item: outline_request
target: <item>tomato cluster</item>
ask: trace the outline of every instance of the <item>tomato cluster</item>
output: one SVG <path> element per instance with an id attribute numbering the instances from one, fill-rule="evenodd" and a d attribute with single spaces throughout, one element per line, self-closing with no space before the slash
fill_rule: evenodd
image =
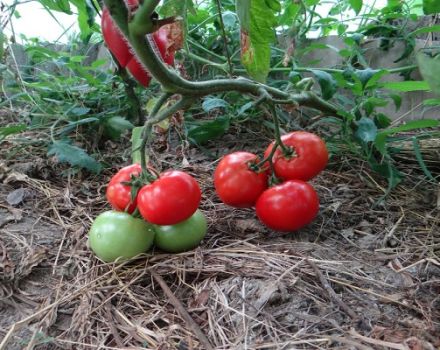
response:
<path id="1" fill-rule="evenodd" d="M 316 135 L 308 132 L 295 131 L 281 137 L 282 146 L 273 142 L 266 148 L 264 159 L 260 162 L 257 155 L 247 152 L 236 152 L 226 155 L 219 163 L 214 174 L 214 185 L 219 198 L 226 204 L 234 207 L 243 208 L 255 207 L 258 218 L 268 227 L 274 230 L 287 232 L 298 230 L 311 222 L 316 216 L 319 210 L 319 198 L 313 187 L 307 182 L 318 174 L 326 167 L 328 160 L 328 152 L 324 141 Z M 277 184 L 269 188 L 269 182 L 275 179 Z"/>
<path id="2" fill-rule="evenodd" d="M 201 198 L 201 190 L 196 180 L 190 175 L 184 172 L 175 170 L 167 171 L 152 179 L 150 173 L 150 181 L 145 181 L 140 164 L 133 164 L 119 170 L 112 178 L 107 186 L 106 197 L 113 209 L 98 216 L 93 223 L 89 233 L 89 242 L 91 248 L 99 258 L 105 261 L 113 261 L 118 258 L 127 259 L 146 251 L 154 244 L 161 249 L 168 252 L 181 252 L 195 248 L 205 236 L 207 229 L 207 223 L 205 217 L 198 208 Z M 141 218 L 135 216 L 140 214 Z"/>
<path id="3" fill-rule="evenodd" d="M 150 83 L 151 77 L 147 69 L 143 66 L 135 55 L 133 50 L 130 46 L 128 41 L 121 32 L 113 20 L 108 9 L 104 7 L 102 12 L 101 21 L 101 27 L 104 40 L 108 48 L 122 67 L 127 68 L 133 77 L 142 85 L 146 88 Z M 150 42 L 155 52 L 157 52 L 165 63 L 169 65 L 174 65 L 174 52 L 168 49 L 168 30 L 164 27 L 162 27 L 151 35 L 147 35 L 146 39 Z M 138 0 L 130 0 L 126 2 L 130 13 L 135 12 L 138 6 Z"/>

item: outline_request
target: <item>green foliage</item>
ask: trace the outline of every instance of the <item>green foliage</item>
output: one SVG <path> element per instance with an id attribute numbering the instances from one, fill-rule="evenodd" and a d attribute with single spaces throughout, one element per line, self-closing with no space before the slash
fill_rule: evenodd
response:
<path id="1" fill-rule="evenodd" d="M 67 140 L 59 140 L 53 142 L 49 147 L 48 152 L 48 156 L 55 156 L 60 162 L 64 162 L 68 163 L 73 167 L 83 168 L 88 170 L 92 172 L 98 173 L 101 171 L 102 167 L 96 160 L 89 155 L 82 149 L 78 147 L 73 145 Z"/>
<path id="2" fill-rule="evenodd" d="M 402 125 L 394 125 L 390 117 L 384 113 L 383 106 L 394 106 L 399 111 L 405 93 L 415 91 L 432 91 L 440 95 L 440 60 L 435 48 L 429 48 L 418 54 L 415 61 L 415 40 L 440 31 L 440 25 L 420 27 L 414 25 L 418 15 L 438 13 L 440 4 L 435 0 L 413 1 L 390 0 L 380 8 L 372 8 L 361 0 L 328 0 L 329 10 L 324 14 L 320 0 L 222 0 L 220 14 L 215 0 L 202 1 L 188 0 L 164 0 L 158 10 L 160 17 L 176 16 L 182 19 L 185 35 L 184 49 L 177 55 L 183 64 L 182 74 L 193 80 L 204 80 L 243 75 L 285 91 L 297 93 L 311 89 L 324 99 L 338 106 L 338 115 L 320 119 L 312 125 L 330 126 L 331 140 L 339 140 L 353 153 L 362 157 L 377 172 L 388 179 L 390 189 L 397 185 L 403 177 L 394 160 L 396 137 L 402 132 L 414 132 L 414 155 L 426 176 L 431 179 L 435 178 L 423 162 L 418 143 L 419 135 L 426 129 L 439 127 L 438 121 L 426 120 L 412 121 Z M 22 74 L 25 90 L 18 83 L 7 85 L 14 95 L 4 104 L 12 100 L 30 105 L 29 122 L 0 128 L 0 138 L 32 128 L 49 128 L 53 139 L 49 146 L 49 154 L 76 167 L 84 167 L 91 171 L 99 171 L 99 164 L 86 153 L 87 143 L 81 148 L 66 139 L 78 135 L 87 141 L 88 135 L 116 140 L 134 128 L 128 117 L 128 101 L 121 81 L 113 73 L 101 68 L 104 61 L 86 62 L 85 52 L 76 52 L 71 48 L 58 51 L 33 42 L 27 44 L 27 51 L 31 58 L 31 64 Z M 273 129 L 275 124 L 264 119 L 264 113 L 255 109 L 255 100 L 233 92 L 227 92 L 222 95 L 205 97 L 201 105 L 185 115 L 184 129 L 186 137 L 194 144 L 201 145 L 228 132 L 232 125 L 252 120 Z M 39 0 L 48 11 L 77 15 L 81 40 L 86 43 L 99 29 L 94 20 L 96 12 L 89 1 L 71 0 Z M 424 80 L 411 80 L 412 66 L 402 70 L 370 66 L 365 41 L 376 41 L 380 49 L 386 51 L 394 49 L 397 43 L 404 45 L 395 62 L 418 63 Z M 305 111 L 302 115 L 301 126 L 293 124 L 291 114 L 280 112 L 280 122 L 285 129 L 299 128 L 316 119 Z M 342 40 L 339 47 L 324 42 L 310 41 L 311 37 L 323 37 L 337 34 Z M 339 56 L 339 61 L 335 67 L 328 67 L 327 56 L 329 50 Z M 432 98 L 423 102 L 427 106 L 439 106 L 440 99 Z M 145 92 L 153 102 L 158 85 Z M 388 76 L 401 74 L 404 81 L 389 81 Z M 309 59 L 311 53 L 321 53 L 315 62 Z M 53 66 L 50 73 L 41 67 Z"/>
<path id="3" fill-rule="evenodd" d="M 281 5 L 277 0 L 263 1 L 237 0 L 237 14 L 239 18 L 241 27 L 241 54 L 242 62 L 250 76 L 259 82 L 264 82 L 270 69 L 270 59 L 271 55 L 270 48 L 270 44 L 275 41 L 274 29 L 276 24 L 275 13 L 281 11 Z"/>

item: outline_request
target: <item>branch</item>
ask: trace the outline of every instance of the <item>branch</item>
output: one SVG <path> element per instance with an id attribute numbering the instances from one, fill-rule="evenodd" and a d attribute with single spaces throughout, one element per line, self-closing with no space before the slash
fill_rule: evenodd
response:
<path id="1" fill-rule="evenodd" d="M 160 113 L 151 116 L 153 117 L 146 121 L 142 135 L 142 141 L 140 146 L 141 154 L 141 166 L 144 171 L 147 171 L 145 152 L 146 146 L 150 138 L 152 133 L 152 129 L 153 125 L 158 123 L 164 120 L 180 110 L 186 109 L 194 102 L 194 98 L 190 97 L 184 96 L 177 102 L 173 105 L 159 112 L 160 107 L 168 98 L 170 94 L 165 94 L 161 96 L 158 102 L 152 110 Z"/>
<path id="2" fill-rule="evenodd" d="M 163 90 L 167 92 L 179 94 L 183 96 L 198 97 L 221 92 L 230 91 L 236 91 L 249 94 L 258 95 L 261 88 L 265 89 L 274 99 L 289 100 L 295 103 L 320 110 L 325 113 L 335 115 L 337 112 L 337 108 L 331 104 L 323 100 L 313 93 L 308 91 L 297 94 L 290 94 L 280 90 L 245 78 L 212 80 L 199 82 L 192 82 L 185 79 L 172 70 L 167 68 L 165 64 L 156 54 L 142 31 L 138 31 L 139 28 L 134 28 L 136 21 L 131 21 L 128 27 L 129 40 L 138 57 L 149 72 L 161 85 Z M 123 0 L 104 0 L 107 6 L 112 7 L 115 14 L 114 19 L 118 26 L 124 26 L 127 30 L 127 19 L 120 14 L 127 13 Z M 157 3 L 157 0 L 146 0 L 137 11 L 143 10 L 144 15 L 147 11 L 152 11 L 152 4 Z"/>

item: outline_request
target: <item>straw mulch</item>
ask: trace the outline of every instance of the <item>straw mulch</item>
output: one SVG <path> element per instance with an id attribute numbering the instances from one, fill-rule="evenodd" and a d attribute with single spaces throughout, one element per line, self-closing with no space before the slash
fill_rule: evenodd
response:
<path id="1" fill-rule="evenodd" d="M 182 168 L 196 176 L 203 189 L 202 209 L 210 221 L 208 235 L 200 247 L 193 251 L 177 255 L 152 252 L 132 262 L 118 265 L 104 264 L 95 258 L 87 247 L 87 232 L 94 217 L 109 207 L 104 198 L 105 184 L 116 169 L 126 163 L 127 153 L 105 158 L 115 166 L 98 176 L 79 174 L 61 176 L 62 167 L 31 146 L 23 146 L 19 154 L 3 162 L 0 171 L 0 349 L 347 349 L 434 349 L 440 347 L 440 193 L 438 185 L 427 182 L 415 164 L 402 164 L 409 176 L 384 202 L 380 202 L 387 185 L 371 173 L 366 165 L 356 160 L 337 159 L 313 182 L 321 198 L 320 214 L 313 224 L 299 232 L 283 236 L 265 229 L 257 220 L 253 211 L 232 209 L 220 203 L 213 190 L 212 175 L 215 164 L 211 156 L 235 149 L 253 150 L 262 136 L 254 134 L 237 146 L 237 138 L 224 137 L 221 149 L 212 148 L 203 151 L 192 148 L 157 149 L 152 160 L 163 162 L 161 168 Z M 1 151 L 10 151 L 16 144 L 10 140 Z M 110 154 L 118 154 L 115 145 L 109 144 Z"/>

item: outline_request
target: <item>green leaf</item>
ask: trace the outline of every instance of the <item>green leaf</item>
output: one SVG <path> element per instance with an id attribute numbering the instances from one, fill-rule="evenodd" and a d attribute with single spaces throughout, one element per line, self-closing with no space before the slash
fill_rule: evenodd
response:
<path id="1" fill-rule="evenodd" d="M 356 15 L 361 11 L 363 5 L 363 1 L 361 0 L 349 0 L 350 7 L 355 11 Z"/>
<path id="2" fill-rule="evenodd" d="M 254 79 L 260 82 L 265 82 L 270 69 L 270 44 L 275 41 L 275 33 L 274 29 L 276 22 L 274 10 L 269 7 L 265 1 L 259 0 L 237 0 L 236 5 L 241 27 L 241 60 L 249 75 Z"/>
<path id="3" fill-rule="evenodd" d="M 426 164 L 423 159 L 417 137 L 414 136 L 412 139 L 413 141 L 413 146 L 416 158 L 421 168 L 425 175 L 426 176 L 430 179 L 435 181 L 435 179 L 427 167 Z"/>
<path id="4" fill-rule="evenodd" d="M 392 128 L 383 130 L 378 133 L 375 140 L 375 146 L 382 154 L 386 154 L 386 138 L 391 135 L 399 132 L 410 131 L 418 129 L 429 128 L 436 127 L 440 125 L 440 120 L 428 119 L 423 119 L 421 120 L 416 120 L 410 121 L 397 127 Z"/>
<path id="5" fill-rule="evenodd" d="M 209 112 L 214 109 L 219 108 L 227 108 L 229 105 L 230 104 L 226 101 L 222 99 L 218 98 L 214 98 L 208 97 L 209 98 L 205 98 L 203 103 L 202 106 L 203 110 L 208 113 Z"/>
<path id="6" fill-rule="evenodd" d="M 195 10 L 194 5 L 192 0 L 165 0 L 159 11 L 160 14 L 165 17 L 174 16 L 180 16 L 185 18 L 187 10 L 194 15 L 198 12 Z"/>
<path id="7" fill-rule="evenodd" d="M 78 15 L 78 25 L 80 29 L 80 36 L 83 41 L 87 41 L 91 35 L 93 31 L 92 27 L 94 23 L 94 19 L 96 14 L 94 9 L 87 1 L 81 0 L 70 0 L 74 5 L 77 9 Z"/>
<path id="8" fill-rule="evenodd" d="M 327 100 L 329 99 L 335 94 L 337 86 L 337 82 L 336 81 L 331 74 L 328 73 L 323 71 L 313 69 L 313 70 L 310 71 L 317 77 L 319 85 L 320 85 L 322 93 L 323 98 Z"/>
<path id="9" fill-rule="evenodd" d="M 15 125 L 8 126 L 2 127 L 0 127 L 0 142 L 4 140 L 6 137 L 10 135 L 19 133 L 26 130 L 27 129 L 27 125 L 23 124 L 17 124 Z"/>
<path id="10" fill-rule="evenodd" d="M 423 77 L 427 82 L 434 93 L 440 95 L 440 56 L 433 58 L 423 54 L 417 55 L 417 60 L 419 65 L 420 71 Z"/>
<path id="11" fill-rule="evenodd" d="M 222 18 L 226 29 L 232 29 L 235 25 L 237 21 L 237 17 L 235 13 L 231 11 L 224 11 L 222 14 Z"/>
<path id="12" fill-rule="evenodd" d="M 440 2 L 437 0 L 423 0 L 423 11 L 425 15 L 440 13 Z"/>
<path id="13" fill-rule="evenodd" d="M 40 3 L 45 7 L 50 10 L 58 12 L 62 12 L 71 15 L 72 13 L 70 9 L 70 7 L 69 0 L 39 0 Z"/>
<path id="14" fill-rule="evenodd" d="M 387 189 L 390 190 L 394 188 L 401 182 L 402 178 L 402 174 L 390 161 L 380 164 L 375 161 L 369 160 L 369 163 L 372 169 L 379 174 L 386 178 L 387 178 L 389 188 Z"/>
<path id="15" fill-rule="evenodd" d="M 73 145 L 71 145 L 69 140 L 58 140 L 60 141 L 55 141 L 49 146 L 48 151 L 48 156 L 54 156 L 59 160 L 57 161 L 68 163 L 74 167 L 78 167 L 83 168 L 95 173 L 99 173 L 102 168 L 101 164 L 85 152 L 85 150 Z"/>
<path id="16" fill-rule="evenodd" d="M 187 122 L 186 125 L 188 127 L 187 132 L 187 136 L 189 140 L 195 144 L 199 145 L 222 135 L 228 130 L 230 125 L 230 121 L 228 117 L 223 116 L 217 118 L 214 120 L 201 123 L 193 123 Z"/>
<path id="17" fill-rule="evenodd" d="M 436 106 L 440 105 L 440 99 L 428 99 L 423 101 L 423 104 L 427 106 Z"/>
<path id="18" fill-rule="evenodd" d="M 420 34 L 427 33 L 436 32 L 440 32 L 440 25 L 435 25 L 431 26 L 419 28 L 416 30 L 410 33 L 409 36 L 416 36 Z"/>
<path id="19" fill-rule="evenodd" d="M 387 82 L 382 84 L 382 88 L 383 87 L 390 90 L 405 92 L 416 91 L 426 91 L 431 90 L 427 81 L 404 81 L 402 82 Z"/>
<path id="20" fill-rule="evenodd" d="M 265 0 L 266 5 L 271 9 L 274 11 L 279 12 L 281 11 L 281 5 L 279 0 Z"/>
<path id="21" fill-rule="evenodd" d="M 389 117 L 382 113 L 378 113 L 380 114 L 375 115 L 374 120 L 375 123 L 378 128 L 384 128 L 388 127 L 391 123 L 392 120 Z"/>
<path id="22" fill-rule="evenodd" d="M 357 122 L 358 126 L 355 135 L 357 138 L 364 142 L 370 142 L 375 140 L 377 133 L 378 130 L 376 125 L 372 119 L 364 117 L 363 117 Z"/>
<path id="23" fill-rule="evenodd" d="M 115 140 L 119 139 L 124 131 L 133 129 L 133 127 L 134 127 L 132 123 L 126 119 L 119 116 L 115 116 L 110 118 L 105 119 L 104 126 L 105 130 L 105 134 L 112 139 Z"/>
<path id="24" fill-rule="evenodd" d="M 400 95 L 396 94 L 390 94 L 389 96 L 393 101 L 397 112 L 400 109 L 402 101 L 402 97 Z"/>

